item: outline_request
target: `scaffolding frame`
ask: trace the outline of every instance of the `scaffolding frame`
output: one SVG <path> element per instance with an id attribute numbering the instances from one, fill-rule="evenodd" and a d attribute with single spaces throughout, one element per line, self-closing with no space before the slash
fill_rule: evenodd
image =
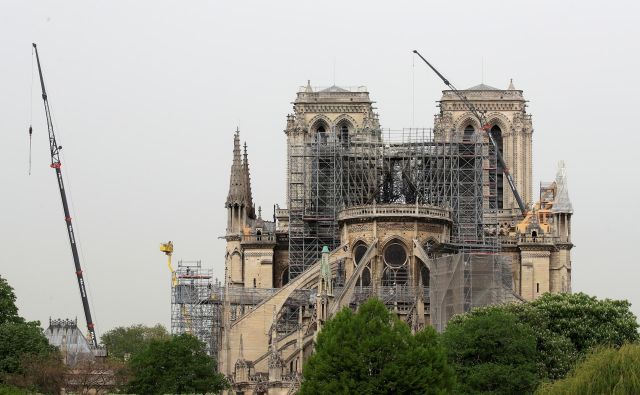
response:
<path id="1" fill-rule="evenodd" d="M 333 249 L 340 245 L 337 212 L 347 207 L 379 203 L 430 204 L 452 209 L 453 222 L 451 244 L 456 250 L 494 252 L 498 249 L 497 240 L 489 230 L 496 221 L 497 205 L 496 154 L 484 135 L 458 136 L 449 141 L 434 139 L 432 129 L 420 128 L 375 130 L 355 133 L 346 138 L 334 127 L 327 133 L 306 133 L 288 138 L 289 252 L 289 281 L 295 278 L 319 259 L 323 245 Z"/>
<path id="2" fill-rule="evenodd" d="M 216 353 L 218 341 L 214 338 L 217 332 L 213 330 L 214 324 L 219 325 L 222 317 L 220 308 L 213 303 L 214 288 L 220 289 L 219 283 L 213 282 L 212 269 L 203 269 L 200 261 L 184 261 L 180 260 L 175 272 L 176 284 L 172 285 L 171 308 L 171 334 L 178 335 L 186 333 L 194 336 L 199 340 L 204 343 L 207 354 L 212 356 Z"/>

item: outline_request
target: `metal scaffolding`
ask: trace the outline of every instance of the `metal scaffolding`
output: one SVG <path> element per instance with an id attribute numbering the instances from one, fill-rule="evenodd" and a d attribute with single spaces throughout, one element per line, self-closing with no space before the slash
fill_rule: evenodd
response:
<path id="1" fill-rule="evenodd" d="M 399 130 L 379 130 L 347 136 L 334 130 L 324 133 L 308 134 L 289 139 L 288 185 L 289 199 L 289 279 L 295 278 L 319 259 L 321 249 L 325 245 L 332 249 L 339 245 L 339 233 L 336 219 L 339 209 L 376 203 L 428 204 L 451 208 L 453 213 L 452 245 L 458 250 L 473 251 L 497 251 L 496 239 L 489 230 L 495 221 L 497 209 L 495 150 L 491 148 L 485 137 L 478 134 L 455 138 L 451 141 L 439 141 L 433 138 L 432 129 L 403 129 Z"/>
<path id="2" fill-rule="evenodd" d="M 211 269 L 203 269 L 200 261 L 179 261 L 175 272 L 176 284 L 172 286 L 171 309 L 171 334 L 181 334 L 185 333 L 193 335 L 205 344 L 205 349 L 209 355 L 214 355 L 216 351 L 216 343 L 215 334 L 212 330 L 215 322 L 218 326 L 221 321 L 221 310 L 214 302 L 215 289 L 219 291 L 221 287 L 217 282 L 213 282 Z"/>

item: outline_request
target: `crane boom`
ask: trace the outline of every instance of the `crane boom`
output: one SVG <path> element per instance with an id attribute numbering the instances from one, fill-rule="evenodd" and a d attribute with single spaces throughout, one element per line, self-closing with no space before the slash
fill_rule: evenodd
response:
<path id="1" fill-rule="evenodd" d="M 432 65 L 416 50 L 412 51 L 421 58 L 436 74 L 461 100 L 472 114 L 476 117 L 482 128 L 487 134 L 497 154 L 497 158 L 501 166 L 514 196 L 521 212 L 524 218 L 527 212 L 525 204 L 517 190 L 516 186 L 502 155 L 496 144 L 495 140 L 489 131 L 490 125 L 487 123 L 483 113 L 476 108 L 469 100 Z"/>
<path id="2" fill-rule="evenodd" d="M 51 163 L 50 167 L 55 170 L 65 217 L 65 221 L 72 252 L 76 273 L 79 288 L 91 343 L 94 347 L 98 346 L 87 294 L 79 257 L 76 241 L 66 195 L 61 169 L 60 150 L 62 147 L 57 144 L 45 86 L 40 61 L 36 44 L 32 43 L 35 52 L 40 80 L 48 131 L 51 159 Z"/>

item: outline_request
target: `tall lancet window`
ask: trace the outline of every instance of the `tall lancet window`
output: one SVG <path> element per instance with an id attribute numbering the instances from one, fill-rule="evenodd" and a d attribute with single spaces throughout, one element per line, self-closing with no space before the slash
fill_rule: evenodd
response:
<path id="1" fill-rule="evenodd" d="M 475 132 L 475 130 L 473 126 L 471 125 L 469 125 L 465 127 L 463 137 L 463 141 L 471 141 Z"/>
<path id="2" fill-rule="evenodd" d="M 497 160 L 497 171 L 496 169 L 497 177 L 496 179 L 497 183 L 497 209 L 504 209 L 504 187 L 503 183 L 504 177 L 504 169 L 502 165 Z M 503 141 L 501 129 L 498 125 L 494 125 L 491 129 L 490 132 L 496 144 L 497 148 L 501 155 L 503 155 Z"/>

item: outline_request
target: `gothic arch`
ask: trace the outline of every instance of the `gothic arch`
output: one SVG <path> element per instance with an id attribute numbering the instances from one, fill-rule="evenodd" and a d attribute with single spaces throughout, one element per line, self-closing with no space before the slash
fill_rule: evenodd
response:
<path id="1" fill-rule="evenodd" d="M 454 130 L 457 132 L 462 132 L 467 125 L 472 125 L 476 130 L 476 131 L 481 129 L 480 125 L 474 115 L 470 112 L 466 112 L 458 118 L 454 125 Z"/>
<path id="2" fill-rule="evenodd" d="M 355 131 L 357 126 L 357 123 L 354 118 L 347 114 L 340 114 L 334 121 L 332 125 L 337 126 L 341 123 L 347 123 L 353 131 Z"/>
<path id="3" fill-rule="evenodd" d="M 333 124 L 331 120 L 326 115 L 322 114 L 318 114 L 312 118 L 309 122 L 309 131 L 315 133 L 316 129 L 320 126 L 321 123 L 324 123 L 328 133 L 330 131 Z"/>
<path id="4" fill-rule="evenodd" d="M 512 125 L 508 118 L 503 114 L 499 112 L 489 112 L 486 117 L 488 124 L 491 126 L 497 125 L 501 130 L 503 134 L 510 133 L 512 129 Z"/>

